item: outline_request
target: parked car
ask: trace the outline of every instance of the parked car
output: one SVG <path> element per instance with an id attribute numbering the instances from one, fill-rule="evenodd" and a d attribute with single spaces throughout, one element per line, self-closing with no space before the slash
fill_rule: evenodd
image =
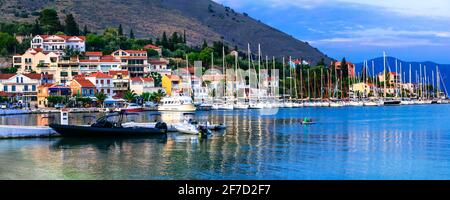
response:
<path id="1" fill-rule="evenodd" d="M 59 109 L 61 109 L 65 107 L 65 105 L 60 103 L 59 103 L 55 105 L 54 108 Z"/>
<path id="2" fill-rule="evenodd" d="M 0 107 L 2 109 L 6 109 L 8 107 L 7 104 L 1 104 Z"/>

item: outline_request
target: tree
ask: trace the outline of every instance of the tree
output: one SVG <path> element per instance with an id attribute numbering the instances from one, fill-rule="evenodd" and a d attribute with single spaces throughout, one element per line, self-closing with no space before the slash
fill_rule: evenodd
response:
<path id="1" fill-rule="evenodd" d="M 139 96 L 145 101 L 146 101 L 150 100 L 151 94 L 152 93 L 146 92 L 143 93 Z"/>
<path id="2" fill-rule="evenodd" d="M 161 100 L 166 94 L 160 89 L 156 92 L 151 93 L 150 99 L 151 101 L 159 103 Z"/>
<path id="3" fill-rule="evenodd" d="M 169 48 L 169 44 L 168 39 L 166 33 L 167 32 L 163 32 L 162 40 L 161 41 L 161 45 L 165 48 Z"/>
<path id="4" fill-rule="evenodd" d="M 147 56 L 150 57 L 157 57 L 159 55 L 158 51 L 157 51 L 153 49 L 147 49 Z"/>
<path id="5" fill-rule="evenodd" d="M 155 86 L 161 86 L 162 78 L 161 74 L 157 72 L 151 72 L 149 76 L 155 81 Z"/>
<path id="6" fill-rule="evenodd" d="M 208 47 L 207 41 L 205 40 L 204 40 L 202 45 L 202 49 L 204 49 Z"/>
<path id="7" fill-rule="evenodd" d="M 98 92 L 95 94 L 95 98 L 97 98 L 97 103 L 101 105 L 102 109 L 103 108 L 103 104 L 108 96 L 102 92 Z"/>
<path id="8" fill-rule="evenodd" d="M 86 25 L 84 25 L 83 31 L 83 35 L 86 36 L 90 33 L 89 30 L 88 30 Z"/>
<path id="9" fill-rule="evenodd" d="M 183 43 L 186 44 L 186 30 L 184 30 L 183 37 Z"/>
<path id="10" fill-rule="evenodd" d="M 51 34 L 53 34 L 59 31 L 63 31 L 63 28 L 61 24 L 60 23 L 58 16 L 57 11 L 53 9 L 44 9 L 45 10 L 42 10 L 39 19 L 38 17 L 39 22 L 44 29 L 44 32 Z"/>
<path id="11" fill-rule="evenodd" d="M 65 34 L 71 36 L 78 36 L 80 33 L 79 27 L 75 20 L 74 16 L 72 14 L 68 14 L 65 19 Z"/>
<path id="12" fill-rule="evenodd" d="M 119 36 L 123 36 L 123 31 L 122 26 L 120 23 L 118 29 L 118 34 Z"/>
<path id="13" fill-rule="evenodd" d="M 40 25 L 38 20 L 35 20 L 35 24 L 34 22 L 33 26 L 31 30 L 31 33 L 34 35 L 39 35 L 43 33 L 43 31 L 41 27 L 41 25 Z"/>
<path id="14" fill-rule="evenodd" d="M 14 36 L 11 35 L 7 33 L 0 32 L 0 50 L 2 54 L 6 55 L 9 53 L 13 53 L 17 44 L 17 41 Z"/>
<path id="15" fill-rule="evenodd" d="M 124 94 L 124 99 L 128 101 L 129 102 L 131 102 L 135 100 L 137 96 L 137 94 L 132 90 L 127 90 Z"/>
<path id="16" fill-rule="evenodd" d="M 135 36 L 133 30 L 134 29 L 130 29 L 130 34 L 129 35 L 130 39 L 135 39 Z"/>

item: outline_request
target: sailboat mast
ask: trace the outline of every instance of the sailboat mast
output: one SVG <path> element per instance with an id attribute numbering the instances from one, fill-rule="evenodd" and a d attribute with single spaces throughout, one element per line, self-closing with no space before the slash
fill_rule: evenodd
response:
<path id="1" fill-rule="evenodd" d="M 414 86 L 413 88 L 412 85 L 412 66 L 413 65 L 409 64 L 409 85 L 408 90 L 410 86 L 411 87 L 412 87 L 413 91 L 414 93 Z M 412 94 L 410 94 L 409 97 L 412 97 Z"/>
<path id="2" fill-rule="evenodd" d="M 260 99 L 261 91 L 261 48 L 259 43 L 258 45 L 258 100 Z"/>
<path id="3" fill-rule="evenodd" d="M 224 78 L 224 83 L 223 98 L 225 99 L 226 94 L 227 82 L 227 77 L 225 69 L 225 51 L 223 46 L 222 51 L 222 55 L 223 53 L 222 59 L 222 63 Z"/>
<path id="4" fill-rule="evenodd" d="M 438 66 L 436 66 L 436 76 L 437 82 L 436 80 L 437 94 L 437 98 L 440 98 L 440 79 Z"/>
<path id="5" fill-rule="evenodd" d="M 283 64 L 282 68 L 283 74 L 283 101 L 287 100 L 285 99 L 286 97 L 286 79 L 285 72 L 286 74 L 285 67 L 285 58 L 284 55 L 282 60 Z"/>
<path id="6" fill-rule="evenodd" d="M 248 95 L 247 95 L 249 103 L 250 103 L 250 101 L 251 95 L 250 97 L 251 91 L 251 54 L 250 45 L 248 42 L 248 47 L 247 51 L 248 57 L 248 77 L 249 75 L 248 81 L 249 79 L 248 88 Z"/>
<path id="7" fill-rule="evenodd" d="M 384 76 L 383 74 L 384 80 L 384 99 L 386 99 L 386 94 L 387 96 L 386 91 L 386 83 L 387 79 L 386 74 L 386 54 L 387 53 L 383 52 L 383 63 L 384 71 L 383 69 Z"/>

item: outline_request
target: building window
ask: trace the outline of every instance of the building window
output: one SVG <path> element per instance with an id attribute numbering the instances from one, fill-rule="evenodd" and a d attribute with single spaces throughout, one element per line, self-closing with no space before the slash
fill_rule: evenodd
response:
<path id="1" fill-rule="evenodd" d="M 110 84 L 110 80 L 107 80 L 107 84 Z"/>
<path id="2" fill-rule="evenodd" d="M 8 86 L 5 85 L 3 90 L 6 92 L 8 91 Z"/>
<path id="3" fill-rule="evenodd" d="M 15 92 L 16 90 L 16 86 L 14 84 L 12 87 L 12 91 Z"/>
<path id="4" fill-rule="evenodd" d="M 102 80 L 100 81 L 102 85 L 104 84 L 104 80 Z"/>
<path id="5" fill-rule="evenodd" d="M 36 91 L 36 85 L 32 85 L 32 91 Z"/>
<path id="6" fill-rule="evenodd" d="M 25 85 L 24 87 L 24 91 L 28 91 L 28 85 Z"/>

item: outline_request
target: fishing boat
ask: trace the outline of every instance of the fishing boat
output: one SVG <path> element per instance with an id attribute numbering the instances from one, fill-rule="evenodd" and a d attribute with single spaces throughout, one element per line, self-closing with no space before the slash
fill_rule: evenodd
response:
<path id="1" fill-rule="evenodd" d="M 167 125 L 164 123 L 157 123 L 154 128 L 130 127 L 126 127 L 122 126 L 122 124 L 126 115 L 130 115 L 133 113 L 127 113 L 123 110 L 122 112 L 104 116 L 98 119 L 94 124 L 90 125 L 72 125 L 50 124 L 49 126 L 59 134 L 64 137 L 113 137 L 124 136 L 122 137 L 131 136 L 150 136 L 165 135 L 167 132 Z"/>
<path id="2" fill-rule="evenodd" d="M 187 112 L 192 112 L 196 111 L 196 107 L 195 107 L 191 98 L 191 97 L 185 95 L 181 93 L 174 95 L 170 97 L 165 97 L 161 100 L 161 104 L 162 105 L 158 106 L 158 111 L 168 111 Z"/>

